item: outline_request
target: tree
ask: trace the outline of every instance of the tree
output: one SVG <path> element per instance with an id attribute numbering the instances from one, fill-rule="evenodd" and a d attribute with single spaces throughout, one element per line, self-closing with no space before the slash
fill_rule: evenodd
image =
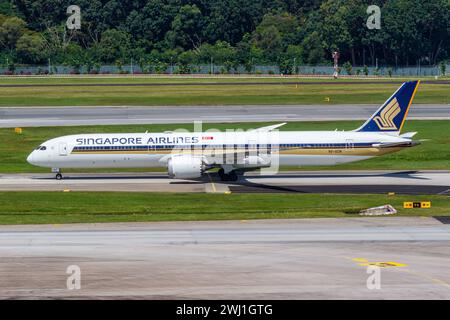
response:
<path id="1" fill-rule="evenodd" d="M 178 73 L 183 74 L 187 74 L 192 72 L 192 64 L 196 62 L 196 54 L 192 51 L 186 51 L 181 53 L 178 57 L 178 63 L 177 65 Z"/>
<path id="2" fill-rule="evenodd" d="M 92 62 L 111 63 L 119 59 L 128 62 L 130 58 L 167 64 L 175 62 L 183 52 L 192 51 L 198 60 L 204 50 L 210 50 L 207 63 L 213 55 L 216 62 L 229 71 L 239 64 L 252 71 L 255 64 L 269 64 L 290 67 L 295 57 L 296 64 L 305 63 L 312 64 L 331 63 L 331 51 L 338 50 L 343 61 L 349 61 L 353 66 L 370 64 L 413 65 L 424 62 L 433 65 L 450 58 L 450 2 L 446 0 L 375 0 L 371 2 L 364 0 L 147 0 L 122 1 L 118 0 L 77 0 L 76 4 L 82 8 L 82 30 L 68 30 L 65 26 L 67 15 L 65 9 L 72 2 L 68 0 L 22 0 L 18 1 L 0 0 L 0 57 L 8 57 L 18 62 L 39 61 L 39 51 L 31 49 L 31 42 L 39 45 L 36 38 L 24 37 L 18 49 L 17 42 L 25 35 L 39 34 L 43 38 L 42 61 L 51 58 L 53 64 L 71 61 L 68 52 L 77 46 L 85 56 L 84 61 L 90 66 Z M 369 3 L 381 7 L 381 29 L 367 29 L 366 22 L 368 16 L 366 11 Z M 159 52 L 155 56 L 150 52 Z M 169 55 L 165 52 L 176 52 Z"/>
<path id="3" fill-rule="evenodd" d="M 430 0 L 426 1 L 414 0 L 399 0 L 387 2 L 383 9 L 386 14 L 383 16 L 386 36 L 385 43 L 396 44 L 389 48 L 388 54 L 391 56 L 400 57 L 401 61 L 409 65 L 410 63 L 415 64 L 418 60 L 423 58 L 431 64 L 436 64 L 439 58 L 449 54 L 450 36 L 450 3 L 446 0 Z"/>
<path id="4" fill-rule="evenodd" d="M 303 64 L 303 49 L 301 46 L 297 45 L 289 45 L 286 51 L 285 55 L 285 59 L 287 59 L 292 66 L 292 72 L 297 74 L 299 70 L 298 71 L 298 66 L 302 64 Z"/>
<path id="5" fill-rule="evenodd" d="M 204 44 L 197 49 L 199 61 L 203 63 L 210 63 L 211 58 L 214 64 L 223 65 L 226 71 L 230 73 L 233 68 L 237 68 L 237 56 L 236 49 L 228 43 L 224 41 L 217 41 L 214 45 Z"/>
<path id="6" fill-rule="evenodd" d="M 344 69 L 348 75 L 352 75 L 353 71 L 353 69 L 352 64 L 348 61 L 344 63 L 343 66 Z"/>
<path id="7" fill-rule="evenodd" d="M 131 45 L 130 35 L 123 31 L 115 29 L 109 29 L 102 33 L 101 40 L 99 43 L 99 56 L 100 60 L 106 63 L 111 63 L 119 59 L 123 60 L 128 58 L 129 52 Z"/>
<path id="8" fill-rule="evenodd" d="M 319 12 L 322 18 L 322 22 L 319 29 L 320 35 L 324 45 L 324 49 L 330 54 L 335 51 L 339 51 L 344 59 L 347 52 L 348 53 L 353 46 L 353 38 L 348 23 L 348 17 L 351 12 L 350 8 L 349 8 L 346 0 L 329 0 L 321 4 Z"/>
<path id="9" fill-rule="evenodd" d="M 445 76 L 446 74 L 446 63 L 443 61 L 441 61 L 440 66 L 440 71 L 442 76 Z"/>
<path id="10" fill-rule="evenodd" d="M 253 34 L 253 42 L 259 49 L 263 50 L 263 54 L 267 61 L 268 62 L 273 61 L 271 62 L 277 61 L 281 53 L 285 51 L 289 44 L 293 44 L 295 36 L 294 35 L 298 26 L 297 19 L 288 13 L 285 12 L 280 14 L 274 14 L 270 13 L 265 15 Z"/>
<path id="11" fill-rule="evenodd" d="M 369 70 L 367 65 L 364 65 L 363 68 L 363 72 L 365 76 L 368 76 L 369 74 Z"/>
<path id="12" fill-rule="evenodd" d="M 43 38 L 46 55 L 51 58 L 53 62 L 58 63 L 69 62 L 65 59 L 68 48 L 71 44 L 75 33 L 69 32 L 64 25 L 56 25 L 48 28 L 40 34 Z"/>
<path id="13" fill-rule="evenodd" d="M 72 73 L 78 74 L 81 73 L 81 69 L 84 64 L 85 64 L 88 57 L 87 58 L 86 52 L 81 46 L 75 43 L 72 43 L 67 46 L 64 56 L 64 60 L 68 66 L 72 67 Z"/>
<path id="14" fill-rule="evenodd" d="M 16 47 L 16 51 L 22 62 L 27 63 L 39 63 L 43 62 L 45 58 L 44 45 L 44 41 L 39 34 L 24 34 L 17 40 Z"/>
<path id="15" fill-rule="evenodd" d="M 166 35 L 167 40 L 171 47 L 181 46 L 184 49 L 188 49 L 198 48 L 201 44 L 202 40 L 203 18 L 201 11 L 196 5 L 183 5 L 180 9 L 178 13 L 175 17 L 172 23 L 172 28 Z"/>
<path id="16" fill-rule="evenodd" d="M 316 30 L 309 35 L 303 40 L 301 45 L 303 49 L 303 61 L 309 64 L 314 65 L 323 62 L 324 60 L 325 53 L 319 33 Z"/>
<path id="17" fill-rule="evenodd" d="M 17 17 L 7 17 L 0 26 L 0 44 L 5 48 L 11 52 L 15 47 L 17 42 L 22 36 L 26 30 L 26 22 L 21 19 Z"/>

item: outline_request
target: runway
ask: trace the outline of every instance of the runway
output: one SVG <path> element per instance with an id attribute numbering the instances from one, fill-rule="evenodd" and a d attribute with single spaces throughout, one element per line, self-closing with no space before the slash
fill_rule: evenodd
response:
<path id="1" fill-rule="evenodd" d="M 199 299 L 450 299 L 450 226 L 432 218 L 379 217 L 373 218 L 266 220 L 208 222 L 180 222 L 15 226 L 0 226 L 0 298 L 92 298 Z M 79 266 L 81 273 L 79 290 L 67 290 L 67 268 L 71 265 Z M 367 288 L 367 265 L 380 266 L 380 289 Z"/>
<path id="2" fill-rule="evenodd" d="M 380 171 L 337 171 L 284 171 L 277 174 L 260 175 L 255 172 L 247 173 L 236 182 L 222 182 L 215 173 L 210 174 L 199 180 L 184 180 L 168 179 L 166 173 L 90 173 L 86 174 L 78 173 L 66 173 L 63 180 L 55 180 L 53 174 L 0 174 L 0 191 L 117 191 L 140 192 L 180 192 L 237 193 L 272 192 L 323 193 L 385 193 L 394 192 L 400 194 L 431 194 L 450 195 L 450 171 Z"/>
<path id="3" fill-rule="evenodd" d="M 335 105 L 326 104 L 322 105 L 247 105 L 225 106 L 163 106 L 147 107 L 143 106 L 101 107 L 0 107 L 0 127 L 74 126 L 80 125 L 147 124 L 170 123 L 191 123 L 198 121 L 215 123 L 234 122 L 313 121 L 358 120 L 365 120 L 375 112 L 379 105 Z M 450 104 L 441 105 L 433 104 L 417 104 L 412 106 L 408 118 L 419 120 L 450 119 Z"/>

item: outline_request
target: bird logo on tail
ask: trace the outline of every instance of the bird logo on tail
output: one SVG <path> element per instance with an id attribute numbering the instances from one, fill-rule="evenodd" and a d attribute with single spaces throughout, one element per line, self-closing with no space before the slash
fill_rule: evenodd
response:
<path id="1" fill-rule="evenodd" d="M 374 117 L 373 119 L 375 123 L 376 123 L 380 130 L 394 130 L 398 129 L 393 120 L 401 111 L 401 109 L 398 102 L 396 98 L 393 98 L 390 103 L 386 105 L 386 107 L 381 111 L 379 115 Z"/>

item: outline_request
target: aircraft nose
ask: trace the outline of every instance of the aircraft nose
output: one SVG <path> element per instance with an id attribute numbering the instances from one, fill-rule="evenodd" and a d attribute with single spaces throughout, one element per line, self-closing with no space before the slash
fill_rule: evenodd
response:
<path id="1" fill-rule="evenodd" d="M 31 152 L 27 158 L 27 162 L 30 164 L 34 164 L 33 161 L 34 157 L 33 153 L 35 152 L 32 152 L 32 154 Z"/>

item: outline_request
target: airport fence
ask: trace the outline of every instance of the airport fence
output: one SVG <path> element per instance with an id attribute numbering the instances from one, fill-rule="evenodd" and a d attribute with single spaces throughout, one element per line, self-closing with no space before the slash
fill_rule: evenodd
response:
<path id="1" fill-rule="evenodd" d="M 240 66 L 233 68 L 223 65 L 190 65 L 186 66 L 174 65 L 149 65 L 143 66 L 128 64 L 120 67 L 113 65 L 104 65 L 95 67 L 89 67 L 85 66 L 75 67 L 60 65 L 18 65 L 12 70 L 4 67 L 0 67 L 0 74 L 7 75 L 22 75 L 67 74 L 197 74 L 201 75 L 214 74 L 245 74 L 268 75 L 279 75 L 283 73 L 278 66 L 270 65 L 257 65 L 247 68 Z M 352 66 L 351 75 L 364 76 L 392 76 L 396 77 L 405 76 L 438 76 L 442 75 L 441 66 L 393 67 L 386 66 L 378 67 Z M 333 66 L 314 66 L 294 65 L 288 68 L 289 72 L 286 74 L 301 75 L 315 75 L 319 76 L 332 75 L 334 72 Z M 341 65 L 340 70 L 340 75 L 348 75 L 348 73 Z M 450 65 L 446 66 L 447 74 L 450 69 Z"/>

